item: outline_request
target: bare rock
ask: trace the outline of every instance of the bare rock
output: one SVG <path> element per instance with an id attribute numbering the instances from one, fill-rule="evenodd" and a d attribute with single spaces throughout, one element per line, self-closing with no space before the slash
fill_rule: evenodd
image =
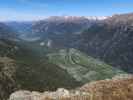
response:
<path id="1" fill-rule="evenodd" d="M 122 74 L 120 78 L 116 78 L 105 80 L 104 80 L 93 82 L 86 84 L 80 88 L 73 90 L 68 90 L 61 88 L 60 88 L 56 91 L 55 92 L 51 92 L 47 91 L 43 93 L 36 92 L 24 91 L 18 91 L 14 93 L 11 95 L 9 100 L 133 100 L 133 78 L 130 74 L 129 76 L 131 77 L 126 77 L 129 75 L 124 75 L 125 77 L 122 78 Z"/>

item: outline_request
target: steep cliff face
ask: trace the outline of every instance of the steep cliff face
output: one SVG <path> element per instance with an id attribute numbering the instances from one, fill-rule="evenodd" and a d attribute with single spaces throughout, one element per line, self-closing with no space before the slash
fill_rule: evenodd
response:
<path id="1" fill-rule="evenodd" d="M 133 51 L 132 53 L 133 47 L 133 33 L 133 14 L 127 14 L 123 15 L 116 15 L 109 18 L 103 21 L 103 23 L 94 25 L 90 27 L 87 31 L 83 32 L 81 41 L 78 43 L 82 44 L 79 46 L 79 50 L 80 49 L 95 57 L 103 59 L 104 61 L 117 66 L 122 66 L 122 70 L 123 69 L 129 72 L 133 72 L 133 67 L 132 69 L 133 61 L 132 63 L 133 55 Z"/>
<path id="2" fill-rule="evenodd" d="M 46 92 L 42 93 L 36 92 L 24 91 L 20 91 L 16 92 L 11 95 L 9 100 L 42 100 L 57 100 L 55 99 L 62 100 L 132 100 L 133 98 L 132 92 L 133 90 L 133 77 L 131 76 L 129 76 L 125 78 L 114 78 L 110 80 L 105 80 L 94 82 L 92 82 L 81 87 L 81 88 L 73 90 L 68 90 L 60 88 L 55 92 Z"/>

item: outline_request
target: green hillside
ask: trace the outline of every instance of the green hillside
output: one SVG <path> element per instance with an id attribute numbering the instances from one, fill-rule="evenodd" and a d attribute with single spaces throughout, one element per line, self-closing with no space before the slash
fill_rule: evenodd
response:
<path id="1" fill-rule="evenodd" d="M 6 59 L 4 57 L 8 58 L 13 60 L 13 70 L 9 70 L 12 68 L 8 65 L 5 70 L 1 70 L 0 73 L 7 72 L 9 73 L 8 77 L 4 76 L 0 77 L 0 79 L 3 83 L 0 86 L 4 86 L 5 82 L 7 82 L 7 86 L 11 84 L 14 87 L 11 87 L 9 92 L 8 94 L 8 90 L 2 89 L 1 88 L 2 93 L 0 93 L 0 97 L 5 97 L 5 95 L 8 95 L 15 90 L 19 90 L 19 89 L 39 91 L 50 90 L 55 90 L 58 88 L 63 87 L 69 89 L 75 88 L 78 87 L 87 82 L 95 80 L 99 80 L 112 77 L 115 75 L 119 74 L 124 73 L 124 72 L 93 58 L 88 56 L 85 54 L 75 49 L 56 49 L 56 50 L 52 48 L 42 47 L 36 43 L 31 43 L 21 42 L 16 43 L 5 41 L 1 41 L 0 47 L 2 47 L 2 49 L 0 49 L 0 55 L 2 56 L 0 60 L 2 63 L 0 66 L 1 69 L 5 68 L 3 64 L 2 59 Z M 12 76 L 13 77 L 11 82 L 10 80 L 10 72 Z M 11 63 L 7 61 L 7 65 Z M 4 80 L 3 81 L 3 77 L 6 79 Z"/>
<path id="2" fill-rule="evenodd" d="M 22 89 L 35 90 L 41 91 L 48 90 L 54 90 L 60 87 L 71 88 L 76 87 L 80 85 L 81 84 L 77 81 L 63 69 L 61 68 L 57 65 L 50 62 L 49 61 L 46 56 L 46 55 L 49 50 L 48 48 L 42 47 L 38 45 L 35 43 L 28 43 L 22 42 L 17 44 L 19 46 L 19 50 L 14 54 L 16 55 L 12 58 L 14 58 L 16 62 L 19 67 L 16 70 L 16 75 L 17 83 L 20 84 Z M 68 82 L 69 80 L 69 84 Z"/>
<path id="3" fill-rule="evenodd" d="M 38 46 L 34 44 L 28 44 L 21 42 L 20 43 L 18 42 L 15 43 L 11 41 L 0 40 L 0 83 L 0 92 L 1 90 L 0 96 L 0 100 L 7 100 L 8 96 L 13 92 L 17 90 L 23 89 L 27 90 L 38 91 L 51 90 L 55 90 L 60 87 L 64 87 L 69 89 L 72 88 L 79 86 L 80 86 L 81 83 L 78 82 L 70 75 L 63 69 L 54 64 L 49 62 L 46 57 L 44 51 L 49 51 L 47 49 L 47 48 L 38 48 Z M 46 50 L 43 51 L 43 49 L 44 49 Z"/>
<path id="4" fill-rule="evenodd" d="M 47 55 L 50 61 L 51 62 L 57 65 L 68 72 L 72 77 L 78 81 L 83 82 L 83 83 L 86 82 L 94 80 L 99 80 L 113 77 L 115 75 L 124 73 L 124 72 L 116 68 L 106 64 L 105 63 L 91 57 L 86 55 L 86 54 L 80 52 L 80 51 L 73 49 L 61 49 L 63 50 L 59 50 L 59 52 L 52 53 Z"/>

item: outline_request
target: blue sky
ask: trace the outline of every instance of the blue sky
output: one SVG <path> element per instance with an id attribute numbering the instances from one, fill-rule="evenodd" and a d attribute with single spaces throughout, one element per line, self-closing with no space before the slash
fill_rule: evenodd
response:
<path id="1" fill-rule="evenodd" d="M 108 16 L 114 14 L 124 13 L 133 12 L 133 0 L 0 0 L 0 20 L 35 20 L 44 18 L 50 16 L 61 16 L 65 15 L 78 16 Z"/>

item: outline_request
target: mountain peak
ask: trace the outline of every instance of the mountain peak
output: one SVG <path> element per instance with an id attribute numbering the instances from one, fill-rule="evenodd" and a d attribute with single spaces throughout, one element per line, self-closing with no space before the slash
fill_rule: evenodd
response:
<path id="1" fill-rule="evenodd" d="M 108 18 L 110 16 L 87 16 L 86 18 L 90 20 L 104 20 Z"/>
<path id="2" fill-rule="evenodd" d="M 51 16 L 47 18 L 44 20 L 53 21 L 62 21 L 60 20 L 65 21 L 70 21 L 83 20 L 103 20 L 108 18 L 108 16 Z"/>

